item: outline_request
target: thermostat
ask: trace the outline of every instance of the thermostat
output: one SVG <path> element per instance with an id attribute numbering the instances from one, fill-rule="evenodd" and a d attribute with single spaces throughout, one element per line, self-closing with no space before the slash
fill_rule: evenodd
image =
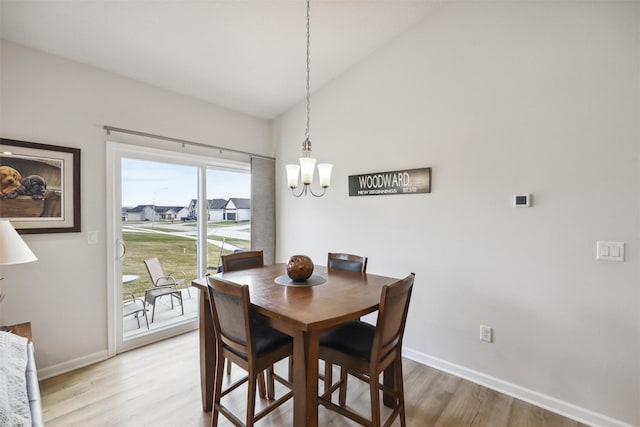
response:
<path id="1" fill-rule="evenodd" d="M 529 194 L 524 194 L 520 195 L 514 195 L 514 199 L 513 206 L 516 207 L 530 207 L 531 195 Z"/>

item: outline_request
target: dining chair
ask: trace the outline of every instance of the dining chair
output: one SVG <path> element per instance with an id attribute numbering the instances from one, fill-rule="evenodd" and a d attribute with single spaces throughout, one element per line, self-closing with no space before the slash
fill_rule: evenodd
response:
<path id="1" fill-rule="evenodd" d="M 252 313 L 248 286 L 235 284 L 209 275 L 208 280 L 209 300 L 217 346 L 217 355 L 211 427 L 216 427 L 220 413 L 236 425 L 252 426 L 259 420 L 293 396 L 291 383 L 275 373 L 273 368 L 273 364 L 293 354 L 293 342 L 291 337 L 270 327 L 263 322 L 256 321 L 256 316 Z M 246 420 L 245 424 L 225 406 L 221 402 L 221 398 L 234 390 L 248 381 L 247 391 Z M 230 385 L 223 392 L 222 387 L 225 359 L 230 360 L 247 371 L 247 376 Z M 273 402 L 255 414 L 256 383 L 263 370 L 267 370 L 267 398 Z M 291 389 L 275 401 L 275 380 Z"/>
<path id="2" fill-rule="evenodd" d="M 222 266 L 222 271 L 226 272 L 242 270 L 252 268 L 264 267 L 264 258 L 262 250 L 257 250 L 255 251 L 240 251 L 227 255 L 221 256 Z M 261 397 L 265 397 L 266 394 L 264 377 L 260 374 L 258 381 L 259 392 Z M 232 361 L 228 359 L 227 362 L 227 374 L 231 374 Z"/>
<path id="3" fill-rule="evenodd" d="M 242 251 L 222 256 L 221 258 L 222 262 L 222 271 L 227 272 L 247 269 L 251 268 L 264 267 L 264 261 L 263 250 L 258 251 Z"/>
<path id="4" fill-rule="evenodd" d="M 368 258 L 362 256 L 343 253 L 328 253 L 327 267 L 329 271 L 340 270 L 354 271 L 366 273 L 367 262 Z"/>
<path id="5" fill-rule="evenodd" d="M 401 427 L 406 427 L 402 364 L 401 354 L 403 337 L 408 309 L 415 276 L 412 272 L 410 275 L 392 285 L 383 287 L 376 326 L 360 321 L 354 321 L 338 326 L 320 337 L 320 360 L 341 366 L 340 380 L 332 385 L 332 371 L 325 371 L 325 391 L 319 398 L 320 404 L 364 426 L 381 426 L 381 417 L 379 397 L 380 388 L 393 395 L 396 406 L 383 425 L 390 425 L 399 415 Z M 347 380 L 349 374 L 361 380 L 369 383 L 372 416 L 368 419 L 346 407 Z M 393 364 L 393 390 L 380 384 L 380 374 Z M 339 404 L 332 403 L 332 394 L 339 389 Z"/>
<path id="6" fill-rule="evenodd" d="M 366 273 L 367 264 L 368 258 L 363 256 L 344 253 L 333 253 L 329 252 L 328 255 L 327 267 L 328 271 L 333 271 L 342 270 Z M 333 367 L 329 362 L 325 361 L 324 366 L 324 371 L 332 371 Z M 319 377 L 325 381 L 325 389 L 328 389 L 329 383 L 325 380 L 323 374 Z"/>

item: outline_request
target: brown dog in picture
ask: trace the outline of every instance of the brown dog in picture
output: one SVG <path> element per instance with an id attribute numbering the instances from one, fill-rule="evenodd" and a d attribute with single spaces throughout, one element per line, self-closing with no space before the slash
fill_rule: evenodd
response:
<path id="1" fill-rule="evenodd" d="M 21 184 L 20 181 L 22 178 L 21 174 L 15 169 L 9 166 L 0 166 L 0 197 L 6 197 L 11 199 L 17 197 L 19 188 Z"/>

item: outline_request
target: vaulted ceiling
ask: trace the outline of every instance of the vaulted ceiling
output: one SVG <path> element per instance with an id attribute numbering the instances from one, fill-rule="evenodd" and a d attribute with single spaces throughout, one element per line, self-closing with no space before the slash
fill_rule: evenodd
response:
<path id="1" fill-rule="evenodd" d="M 306 42 L 306 2 L 302 0 L 96 0 L 90 1 L 30 0 L 0 0 L 1 38 L 235 110 L 267 119 L 275 117 L 303 99 L 305 90 Z M 311 91 L 322 86 L 424 18 L 439 5 L 438 1 L 414 0 L 311 0 Z"/>

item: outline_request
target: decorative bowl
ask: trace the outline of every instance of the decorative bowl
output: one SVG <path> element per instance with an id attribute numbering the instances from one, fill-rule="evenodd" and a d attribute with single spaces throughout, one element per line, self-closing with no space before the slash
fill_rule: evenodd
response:
<path id="1" fill-rule="evenodd" d="M 312 261 L 308 256 L 302 255 L 295 255 L 291 256 L 287 262 L 286 268 L 287 274 L 293 281 L 298 282 L 303 282 L 307 280 L 313 273 L 314 265 Z"/>

